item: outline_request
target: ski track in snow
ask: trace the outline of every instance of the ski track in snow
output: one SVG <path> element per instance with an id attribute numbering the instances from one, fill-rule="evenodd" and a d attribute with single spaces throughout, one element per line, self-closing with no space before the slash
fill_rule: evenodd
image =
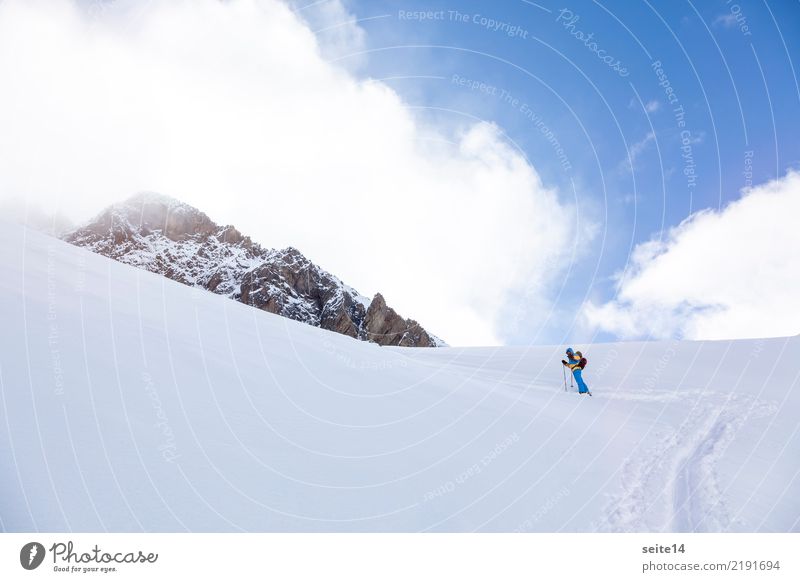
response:
<path id="1" fill-rule="evenodd" d="M 646 400 L 660 402 L 695 400 L 695 404 L 682 426 L 669 428 L 667 436 L 662 436 L 654 446 L 642 448 L 628 460 L 622 470 L 621 492 L 613 497 L 604 509 L 605 521 L 598 530 L 614 532 L 667 531 L 684 532 L 728 531 L 734 524 L 727 510 L 718 481 L 716 466 L 742 426 L 749 420 L 774 414 L 778 409 L 776 404 L 738 395 L 730 396 L 712 392 L 693 391 L 683 393 L 681 398 L 668 394 L 629 393 L 623 392 L 603 395 L 608 398 L 638 401 Z"/>

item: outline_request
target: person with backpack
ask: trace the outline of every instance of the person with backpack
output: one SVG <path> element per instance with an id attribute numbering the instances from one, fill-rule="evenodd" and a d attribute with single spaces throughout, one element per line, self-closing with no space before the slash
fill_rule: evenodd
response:
<path id="1" fill-rule="evenodd" d="M 579 389 L 579 394 L 588 394 L 591 396 L 589 389 L 582 377 L 582 372 L 587 364 L 587 360 L 580 351 L 573 352 L 572 348 L 568 348 L 566 352 L 568 360 L 562 360 L 562 364 L 571 370 Z"/>

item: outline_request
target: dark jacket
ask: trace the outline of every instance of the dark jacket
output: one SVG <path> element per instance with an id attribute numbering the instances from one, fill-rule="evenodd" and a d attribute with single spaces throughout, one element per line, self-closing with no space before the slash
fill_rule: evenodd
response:
<path id="1" fill-rule="evenodd" d="M 565 364 L 573 371 L 577 369 L 583 370 L 587 364 L 587 359 L 583 357 L 579 360 L 570 360 L 570 362 Z"/>

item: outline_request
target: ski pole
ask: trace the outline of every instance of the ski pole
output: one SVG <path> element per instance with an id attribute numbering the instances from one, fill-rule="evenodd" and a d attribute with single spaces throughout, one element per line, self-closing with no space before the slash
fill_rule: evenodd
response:
<path id="1" fill-rule="evenodd" d="M 565 366 L 562 365 L 562 369 L 564 380 L 564 389 L 565 393 L 567 391 L 566 380 L 566 375 Z"/>

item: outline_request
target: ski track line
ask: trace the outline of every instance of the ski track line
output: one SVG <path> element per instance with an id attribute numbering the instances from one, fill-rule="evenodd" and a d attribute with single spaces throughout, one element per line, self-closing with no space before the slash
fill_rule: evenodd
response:
<path id="1" fill-rule="evenodd" d="M 681 532 L 692 532 L 705 529 L 703 525 L 704 517 L 712 518 L 703 511 L 709 500 L 716 499 L 714 521 L 719 524 L 713 531 L 721 531 L 726 529 L 730 520 L 723 504 L 719 498 L 719 492 L 713 467 L 720 455 L 721 444 L 729 439 L 726 435 L 732 432 L 724 413 L 720 408 L 712 419 L 708 428 L 688 455 L 679 463 L 672 487 L 672 531 Z"/>
<path id="2" fill-rule="evenodd" d="M 751 398 L 734 398 L 720 408 L 713 424 L 691 453 L 682 464 L 676 477 L 673 499 L 673 511 L 674 519 L 671 530 L 691 532 L 714 532 L 727 531 L 738 523 L 728 512 L 716 472 L 716 466 L 740 430 L 749 420 L 761 418 L 775 414 L 779 408 L 773 403 L 767 403 Z"/>
<path id="3" fill-rule="evenodd" d="M 663 496 L 671 498 L 671 476 L 676 473 L 679 459 L 691 450 L 691 443 L 686 442 L 702 429 L 699 425 L 708 415 L 708 405 L 696 405 L 678 428 L 668 427 L 667 434 L 648 449 L 630 458 L 623 467 L 621 480 L 622 492 L 612 497 L 605 510 L 607 529 L 614 532 L 652 531 L 671 518 L 671 514 L 666 514 L 663 504 L 654 503 Z"/>
<path id="4" fill-rule="evenodd" d="M 604 509 L 606 530 L 614 532 L 669 531 L 685 532 L 708 531 L 727 531 L 734 525 L 722 497 L 715 467 L 742 426 L 750 419 L 768 416 L 776 411 L 775 405 L 752 399 L 735 397 L 717 407 L 712 403 L 720 395 L 707 392 L 703 395 L 698 392 L 689 395 L 699 399 L 688 416 L 678 428 L 673 428 L 653 446 L 628 460 L 622 470 L 621 493 L 614 495 Z M 649 395 L 618 393 L 607 397 L 630 400 L 675 401 L 669 395 Z"/>

